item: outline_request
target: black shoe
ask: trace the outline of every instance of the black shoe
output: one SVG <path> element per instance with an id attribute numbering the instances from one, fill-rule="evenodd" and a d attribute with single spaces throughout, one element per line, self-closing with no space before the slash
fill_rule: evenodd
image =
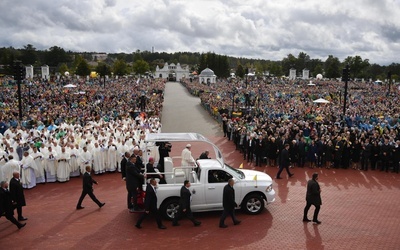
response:
<path id="1" fill-rule="evenodd" d="M 219 225 L 220 228 L 227 228 L 228 226 L 224 224 L 223 225 Z"/>
<path id="2" fill-rule="evenodd" d="M 27 223 L 24 223 L 20 224 L 17 226 L 18 228 L 19 229 L 23 228 L 26 224 Z"/>
<path id="3" fill-rule="evenodd" d="M 313 224 L 321 224 L 321 221 L 315 220 L 317 221 L 313 221 Z"/>
<path id="4" fill-rule="evenodd" d="M 157 228 L 161 229 L 165 229 L 167 228 L 163 225 L 162 225 Z"/>
<path id="5" fill-rule="evenodd" d="M 80 206 L 75 208 L 78 210 L 83 209 L 85 208 L 82 206 Z"/>
<path id="6" fill-rule="evenodd" d="M 195 223 L 194 221 L 194 226 L 200 226 L 201 224 L 201 222 L 197 221 Z"/>
<path id="7" fill-rule="evenodd" d="M 238 220 L 239 221 L 235 221 L 234 224 L 234 225 L 238 225 L 242 222 Z"/>
<path id="8" fill-rule="evenodd" d="M 303 219 L 303 222 L 311 222 L 311 220 L 306 218 L 307 219 Z"/>
<path id="9" fill-rule="evenodd" d="M 142 228 L 141 225 L 137 224 L 135 224 L 135 226 L 136 228 L 141 229 Z"/>
<path id="10" fill-rule="evenodd" d="M 24 217 L 20 217 L 19 216 L 18 221 L 25 221 L 29 219 Z"/>
<path id="11" fill-rule="evenodd" d="M 106 203 L 101 203 L 99 206 L 100 208 L 104 206 L 105 204 Z"/>

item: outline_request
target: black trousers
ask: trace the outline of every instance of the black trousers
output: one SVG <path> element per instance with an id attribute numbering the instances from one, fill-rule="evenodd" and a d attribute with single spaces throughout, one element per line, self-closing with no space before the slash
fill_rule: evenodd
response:
<path id="1" fill-rule="evenodd" d="M 315 205 L 308 202 L 307 203 L 304 209 L 303 221 L 304 220 L 308 219 L 307 215 L 309 210 L 311 206 L 312 205 L 316 206 L 315 207 L 313 218 L 313 222 L 318 221 L 318 216 L 320 209 L 320 205 Z"/>
<path id="2" fill-rule="evenodd" d="M 361 168 L 362 170 L 366 170 L 367 172 L 369 163 L 369 157 L 362 157 L 361 160 Z"/>
<path id="3" fill-rule="evenodd" d="M 12 214 L 6 214 L 5 216 L 7 220 L 8 220 L 14 224 L 19 227 L 21 225 L 15 218 Z"/>
<path id="4" fill-rule="evenodd" d="M 238 221 L 235 215 L 235 209 L 224 209 L 220 219 L 220 221 L 219 225 L 221 226 L 225 224 L 226 223 L 224 223 L 227 216 L 230 215 L 232 219 L 233 222 L 236 223 Z"/>
<path id="5" fill-rule="evenodd" d="M 128 189 L 127 198 L 127 205 L 128 209 L 129 209 L 133 208 L 132 201 L 132 194 Z"/>
<path id="6" fill-rule="evenodd" d="M 181 219 L 184 214 L 193 224 L 196 224 L 197 222 L 194 218 L 192 212 L 190 208 L 186 209 L 185 213 L 182 208 L 181 210 L 181 205 L 178 211 L 173 220 L 173 225 L 177 225 L 179 220 Z"/>
<path id="7" fill-rule="evenodd" d="M 18 218 L 23 218 L 22 213 L 22 206 L 17 205 L 16 208 L 18 216 Z"/>
<path id="8" fill-rule="evenodd" d="M 283 169 L 286 169 L 286 173 L 287 172 L 289 176 L 293 174 L 291 172 L 290 174 L 289 167 L 290 166 L 284 166 L 286 167 L 281 166 L 280 165 L 279 170 L 277 174 L 277 177 L 280 178 L 280 174 L 282 173 Z"/>
<path id="9" fill-rule="evenodd" d="M 149 212 L 155 216 L 156 222 L 158 226 L 158 227 L 162 226 L 162 223 L 161 218 L 159 214 L 157 209 L 151 209 Z M 141 225 L 142 222 L 148 215 L 145 211 L 139 218 L 136 224 L 137 225 Z"/>
<path id="10" fill-rule="evenodd" d="M 83 190 L 78 202 L 77 207 L 81 207 L 82 202 L 86 195 L 90 195 L 89 196 L 99 207 L 101 204 L 101 202 L 97 199 L 93 193 L 93 191 L 88 191 L 90 192 Z"/>

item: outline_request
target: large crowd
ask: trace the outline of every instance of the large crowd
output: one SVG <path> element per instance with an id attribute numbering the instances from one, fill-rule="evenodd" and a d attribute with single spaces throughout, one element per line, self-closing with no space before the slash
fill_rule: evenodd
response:
<path id="1" fill-rule="evenodd" d="M 336 81 L 315 81 L 311 84 L 307 81 L 292 81 L 276 79 L 254 79 L 240 80 L 232 79 L 219 81 L 214 84 L 203 84 L 196 81 L 183 80 L 182 82 L 192 94 L 200 97 L 203 107 L 222 124 L 225 136 L 236 144 L 237 149 L 241 151 L 245 159 L 249 162 L 255 161 L 255 166 L 275 166 L 279 161 L 280 153 L 283 149 L 285 144 L 289 144 L 290 159 L 292 166 L 304 167 L 349 168 L 366 170 L 370 169 L 375 170 L 399 172 L 400 150 L 400 122 L 399 89 L 395 86 L 391 86 L 390 92 L 387 85 L 378 85 L 373 83 L 355 82 L 349 82 L 346 110 L 343 115 L 344 97 L 344 83 Z M 329 103 L 313 103 L 319 97 L 329 101 Z"/>
<path id="2" fill-rule="evenodd" d="M 65 182 L 74 176 L 78 176 L 85 171 L 86 166 L 92 166 L 95 174 L 110 172 L 121 171 L 120 163 L 125 153 L 140 154 L 140 148 L 143 148 L 144 139 L 146 134 L 160 132 L 161 128 L 160 116 L 162 107 L 165 84 L 165 80 L 147 79 L 123 79 L 111 80 L 105 83 L 96 80 L 88 81 L 67 79 L 53 82 L 37 81 L 22 86 L 22 120 L 19 119 L 19 111 L 16 85 L 7 85 L 5 79 L 0 87 L 0 180 L 9 181 L 15 171 L 22 173 L 21 181 L 24 188 L 33 188 L 37 183 L 50 182 Z M 66 88 L 66 84 L 73 84 L 77 87 Z"/>

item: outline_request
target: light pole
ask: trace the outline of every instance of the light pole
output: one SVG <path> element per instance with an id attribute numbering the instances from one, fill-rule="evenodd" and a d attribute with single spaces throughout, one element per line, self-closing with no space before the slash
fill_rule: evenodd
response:
<path id="1" fill-rule="evenodd" d="M 232 107 L 231 114 L 231 118 L 233 118 L 234 108 L 235 97 L 237 89 L 234 87 L 232 90 Z"/>
<path id="2" fill-rule="evenodd" d="M 15 62 L 14 60 L 14 80 L 18 81 L 17 82 L 18 90 L 17 89 L 18 101 L 19 113 L 19 117 L 20 123 L 22 120 L 22 109 L 21 86 L 21 82 L 24 77 L 23 66 L 22 68 L 21 61 L 16 60 Z"/>
<path id="3" fill-rule="evenodd" d="M 348 86 L 349 70 L 350 70 L 349 65 L 345 65 L 347 66 L 343 69 L 343 73 L 342 80 L 346 81 L 345 82 L 344 97 L 343 114 L 343 120 L 345 117 L 346 110 L 347 94 Z"/>
<path id="4" fill-rule="evenodd" d="M 390 95 L 391 87 L 391 82 L 392 74 L 390 70 L 387 74 L 387 78 L 389 82 L 388 89 L 388 97 Z"/>

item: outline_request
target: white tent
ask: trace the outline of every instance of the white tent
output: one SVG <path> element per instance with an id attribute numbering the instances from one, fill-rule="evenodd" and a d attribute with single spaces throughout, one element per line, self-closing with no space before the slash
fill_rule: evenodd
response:
<path id="1" fill-rule="evenodd" d="M 313 103 L 330 103 L 328 100 L 321 98 L 314 100 Z"/>
<path id="2" fill-rule="evenodd" d="M 72 84 L 68 84 L 63 87 L 65 88 L 73 88 L 78 87 L 76 85 Z"/>

